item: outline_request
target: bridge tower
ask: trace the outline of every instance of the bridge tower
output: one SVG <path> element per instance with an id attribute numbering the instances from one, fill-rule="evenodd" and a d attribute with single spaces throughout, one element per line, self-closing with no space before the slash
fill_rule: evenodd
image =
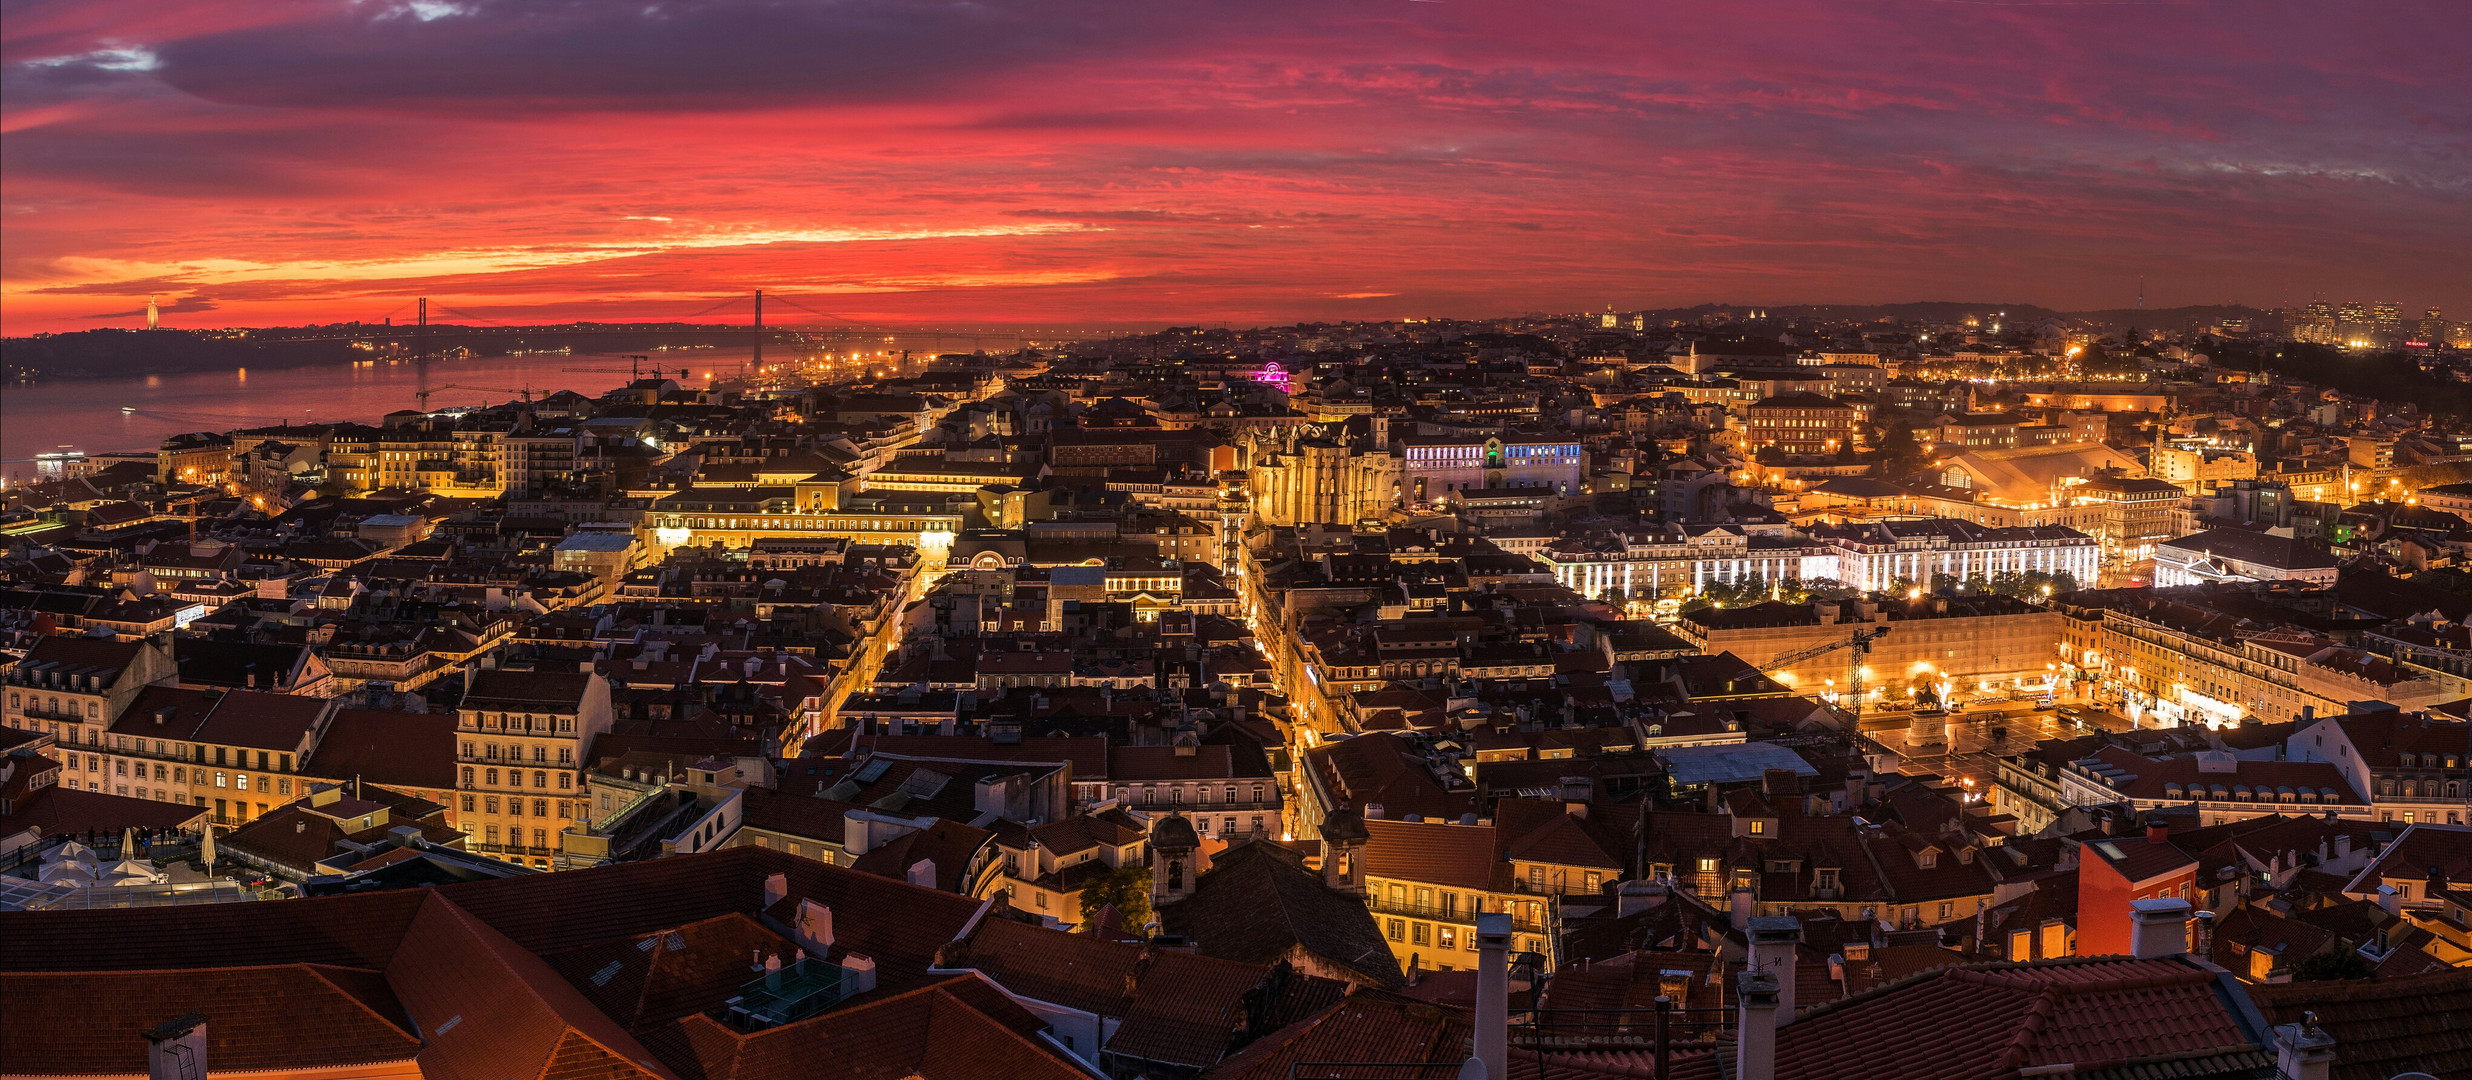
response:
<path id="1" fill-rule="evenodd" d="M 429 374 L 429 354 L 426 338 L 428 303 L 426 297 L 420 297 L 418 303 L 415 343 L 416 347 L 416 387 L 424 408 L 427 397 Z"/>

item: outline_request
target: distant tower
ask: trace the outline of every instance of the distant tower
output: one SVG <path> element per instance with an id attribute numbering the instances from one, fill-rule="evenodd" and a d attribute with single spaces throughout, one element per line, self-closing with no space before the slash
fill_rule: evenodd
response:
<path id="1" fill-rule="evenodd" d="M 150 295 L 145 310 L 145 327 L 149 330 L 159 329 L 159 313 L 155 297 Z"/>

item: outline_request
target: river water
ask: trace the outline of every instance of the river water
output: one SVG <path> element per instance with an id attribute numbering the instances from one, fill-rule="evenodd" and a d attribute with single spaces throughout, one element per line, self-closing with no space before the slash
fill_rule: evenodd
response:
<path id="1" fill-rule="evenodd" d="M 152 450 L 168 435 L 273 424 L 348 421 L 374 423 L 390 412 L 418 407 L 419 376 L 414 363 L 379 360 L 368 366 L 209 371 L 115 379 L 82 379 L 0 386 L 0 472 L 12 485 L 35 477 L 35 455 L 69 448 L 91 455 L 111 451 Z M 573 354 L 494 357 L 435 361 L 430 365 L 431 409 L 502 402 L 518 397 L 516 393 L 448 387 L 531 388 L 536 397 L 565 388 L 593 397 L 627 382 L 630 362 L 625 355 Z M 734 375 L 749 352 L 743 348 L 654 352 L 650 363 L 673 371 L 684 366 L 693 372 L 687 386 L 703 386 L 712 374 Z M 889 376 L 898 366 L 898 353 L 869 362 Z M 768 346 L 767 361 L 787 359 L 791 350 Z M 912 357 L 911 372 L 923 364 L 924 355 Z M 878 347 L 897 350 L 910 342 L 897 342 Z"/>

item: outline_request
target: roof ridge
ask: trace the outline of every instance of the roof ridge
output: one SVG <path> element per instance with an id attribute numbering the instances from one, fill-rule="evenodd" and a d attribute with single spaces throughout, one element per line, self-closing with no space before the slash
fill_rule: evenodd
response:
<path id="1" fill-rule="evenodd" d="M 276 966 L 297 966 L 305 969 L 370 1015 L 401 1033 L 416 1055 L 426 1042 L 417 1033 L 417 1024 L 413 1030 L 404 1030 L 410 1021 L 408 1013 L 400 1019 L 390 1018 L 379 1012 L 357 994 L 337 983 L 326 974 L 326 969 L 360 972 L 375 976 L 384 984 L 384 972 L 371 969 L 304 961 L 293 964 Z M 390 984 L 387 993 L 394 993 Z"/>
<path id="2" fill-rule="evenodd" d="M 1997 1072 L 2004 1073 L 2021 1068 L 2028 1059 L 2045 1025 L 2049 1023 L 2056 1011 L 2058 995 L 2051 986 L 2045 985 L 2027 1006 L 2018 1028 L 2006 1042 L 1994 1066 Z"/>

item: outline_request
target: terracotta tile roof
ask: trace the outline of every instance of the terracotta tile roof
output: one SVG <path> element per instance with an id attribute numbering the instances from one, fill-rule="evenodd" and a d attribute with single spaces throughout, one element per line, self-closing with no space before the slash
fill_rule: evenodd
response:
<path id="1" fill-rule="evenodd" d="M 2328 931 L 2296 920 L 2284 918 L 2262 908 L 2244 905 L 2222 915 L 2214 932 L 2211 961 L 2245 979 L 2252 974 L 2252 953 L 2258 950 L 2271 952 L 2280 958 L 2278 966 L 2288 966 L 2326 949 L 2333 937 Z"/>
<path id="2" fill-rule="evenodd" d="M 2098 771 L 2098 779 L 2124 798 L 2179 802 L 2193 785 L 2224 788 L 2226 799 L 2246 788 L 2258 802 L 2273 805 L 2282 811 L 2306 812 L 2308 806 L 2361 806 L 2365 804 L 2334 764 L 2328 762 L 2230 759 L 2231 772 L 2204 772 L 2197 756 L 2150 757 L 2123 746 L 2103 746 L 2084 758 Z M 2319 802 L 2310 804 L 2280 802 L 2277 797 L 2284 789 L 2317 791 Z"/>
<path id="3" fill-rule="evenodd" d="M 280 688 L 297 672 L 305 670 L 312 653 L 306 645 L 180 638 L 174 648 L 180 682 L 189 685 L 246 689 Z"/>
<path id="4" fill-rule="evenodd" d="M 135 970 L 112 972 L 11 972 L 0 976 L 0 1056 L 11 1074 L 145 1073 L 149 1048 L 138 1033 L 190 1012 L 209 1015 L 207 1057 L 218 1072 L 309 1070 L 410 1061 L 421 1051 L 421 1039 L 409 1029 L 405 1011 L 375 971 L 310 964 L 282 964 L 193 971 Z"/>
<path id="5" fill-rule="evenodd" d="M 2451 970 L 2451 965 L 2419 948 L 2411 945 L 2394 945 L 2373 970 L 2373 977 L 2382 980 L 2429 974 Z"/>
<path id="6" fill-rule="evenodd" d="M 979 969 L 1016 994 L 1104 1016 L 1123 1016 L 1141 950 L 1083 935 L 1067 934 L 1001 919 L 984 919 L 968 938 L 949 951 L 943 967 Z"/>
<path id="7" fill-rule="evenodd" d="M 1351 995 L 1339 1004 L 1260 1039 L 1201 1074 L 1203 1080 L 1291 1080 L 1291 1072 L 1299 1063 L 1336 1061 L 1397 1064 L 1455 1063 L 1464 1061 L 1473 1051 L 1472 1026 L 1460 1012 L 1385 992 L 1366 990 Z M 1330 1073 L 1297 1073 L 1293 1080 L 1321 1080 Z M 1355 1068 L 1340 1075 L 1365 1076 L 1370 1070 Z"/>
<path id="8" fill-rule="evenodd" d="M 2452 969 L 2441 972 L 2391 979 L 2291 983 L 2251 987 L 2250 996 L 2272 1024 L 2300 1023 L 2305 1012 L 2316 1011 L 2320 1027 L 2336 1039 L 2332 1080 L 2381 1080 L 2415 1070 L 2442 1077 L 2472 1074 L 2472 1014 L 2472 969 Z"/>
<path id="9" fill-rule="evenodd" d="M 650 1053 L 539 958 L 445 897 L 445 890 L 431 890 L 408 930 L 385 975 L 426 1040 L 419 1059 L 423 1075 L 440 1080 L 501 1080 L 507 1076 L 544 1076 L 555 1066 L 576 1066 L 580 1052 L 568 1037 L 579 1034 L 618 1059 L 601 1077 L 672 1076 Z"/>
<path id="10" fill-rule="evenodd" d="M 1319 771 L 1336 799 L 1357 807 L 1382 806 L 1389 818 L 1398 819 L 1414 813 L 1430 819 L 1454 820 L 1477 809 L 1473 789 L 1445 790 L 1427 770 L 1424 755 L 1405 739 L 1392 734 L 1369 734 L 1305 750 L 1306 767 Z"/>
<path id="11" fill-rule="evenodd" d="M 905 735 L 864 734 L 854 737 L 854 747 L 923 758 L 942 757 L 984 761 L 1032 762 L 1071 762 L 1073 779 L 1080 782 L 1099 782 L 1108 779 L 1108 739 L 1099 736 L 1081 737 L 1030 736 L 1015 743 L 997 744 L 992 738 L 980 736 Z"/>
<path id="12" fill-rule="evenodd" d="M 1344 992 L 1343 984 L 1261 966 L 1173 951 L 1159 951 L 1082 934 L 1068 934 L 1000 919 L 984 920 L 968 940 L 948 952 L 947 967 L 972 967 L 1016 995 L 1123 1021 L 1106 1047 L 1111 1052 L 1178 1067 L 1198 1068 L 1215 1062 L 1228 1051 L 1231 1032 L 1247 1026 L 1246 995 L 1260 986 L 1258 998 L 1273 1013 L 1324 1007 Z"/>
<path id="13" fill-rule="evenodd" d="M 1182 959 L 1202 963 L 1163 961 L 1170 953 L 1159 953 L 1139 975 L 1140 987 L 1127 1003 L 1124 1021 L 1105 1047 L 1111 1053 L 1174 1067 L 1200 1068 L 1216 1063 L 1230 1050 L 1231 1033 L 1244 1028 L 1247 1018 L 1245 998 L 1266 977 L 1267 969 L 1259 966 L 1187 956 Z"/>
<path id="14" fill-rule="evenodd" d="M 1 820 L 10 831 L 33 829 L 47 835 L 96 833 L 115 835 L 130 827 L 161 830 L 188 828 L 200 824 L 208 813 L 202 808 L 167 802 L 71 789 L 64 783 L 55 783 L 38 791 Z M 21 759 L 21 770 L 49 767 L 36 766 Z"/>
<path id="15" fill-rule="evenodd" d="M 1654 1050 L 1608 1050 L 1573 1053 L 1545 1053 L 1541 1065 L 1536 1055 L 1524 1052 L 1511 1054 L 1505 1059 L 1510 1080 L 1655 1080 L 1656 1073 Z M 1679 1047 L 1671 1051 L 1670 1058 L 1676 1077 L 1718 1076 L 1713 1050 L 1699 1047 Z"/>
<path id="16" fill-rule="evenodd" d="M 2455 826 L 2418 823 L 2408 826 L 2378 857 L 2343 886 L 2345 894 L 2374 894 L 2384 878 L 2427 880 L 2431 869 L 2436 869 L 2451 881 L 2472 881 L 2472 826 Z"/>
<path id="17" fill-rule="evenodd" d="M 931 861 L 936 875 L 936 887 L 947 892 L 965 892 L 973 862 L 993 842 L 994 834 L 989 830 L 938 817 L 925 829 L 906 832 L 857 858 L 851 865 L 854 870 L 907 881 L 909 869 L 922 860 Z"/>
<path id="18" fill-rule="evenodd" d="M 144 688 L 113 722 L 109 730 L 114 734 L 169 739 L 191 740 L 222 697 L 219 691 L 150 684 Z"/>
<path id="19" fill-rule="evenodd" d="M 1366 819 L 1365 872 L 1369 876 L 1472 890 L 1504 890 L 1510 888 L 1510 866 L 1499 858 L 1496 826 L 1433 822 L 1409 822 L 1386 819 Z"/>
<path id="20" fill-rule="evenodd" d="M 848 835 L 843 828 L 843 815 L 858 810 L 858 803 L 837 803 L 829 798 L 819 798 L 763 788 L 747 788 L 746 814 L 747 828 L 760 828 L 771 833 L 785 833 L 836 845 Z"/>
<path id="21" fill-rule="evenodd" d="M 303 874 L 314 873 L 319 863 L 336 853 L 339 842 L 353 836 L 331 818 L 307 812 L 296 803 L 283 806 L 221 837 L 218 842 L 224 849 L 256 856 Z M 382 836 L 382 830 L 371 830 Z"/>
<path id="22" fill-rule="evenodd" d="M 2159 843 L 2143 836 L 2091 838 L 2080 849 L 2086 858 L 2101 860 L 2132 884 L 2145 882 L 2194 869 L 2199 861 L 2167 840 Z"/>
<path id="23" fill-rule="evenodd" d="M 868 1000 L 809 1019 L 754 1033 L 739 1033 L 704 1015 L 692 1015 L 653 1037 L 693 1075 L 709 1080 L 786 1080 L 826 1075 L 842 1080 L 1088 1080 L 1036 1035 L 1042 1025 L 1035 1017 L 980 979 L 961 975 L 907 992 Z"/>
<path id="24" fill-rule="evenodd" d="M 370 783 L 440 790 L 455 788 L 455 736 L 457 717 L 453 712 L 418 714 L 393 711 L 344 709 L 330 719 L 316 749 L 300 770 L 307 775 L 332 779 L 360 778 Z"/>
<path id="25" fill-rule="evenodd" d="M 1230 747 L 1222 745 L 1191 746 L 1192 754 L 1178 754 L 1175 746 L 1114 747 L 1109 752 L 1109 779 L 1116 783 L 1135 783 L 1238 778 L 1241 774 L 1236 770 Z"/>
<path id="26" fill-rule="evenodd" d="M 1306 870 L 1299 855 L 1276 844 L 1241 843 L 1222 851 L 1185 899 L 1161 907 L 1157 915 L 1168 930 L 1194 940 L 1205 955 L 1266 966 L 1302 951 L 1363 984 L 1387 988 L 1400 984 L 1404 975 L 1363 899 L 1327 887 L 1318 872 Z"/>
<path id="27" fill-rule="evenodd" d="M 1743 969 L 1740 961 L 1728 961 L 1715 952 L 1638 951 L 1611 960 L 1559 969 L 1546 987 L 1544 1005 L 1553 1010 L 1653 1009 L 1657 996 L 1668 995 L 1679 1009 L 1722 1009 L 1733 1005 L 1736 997 L 1733 976 Z M 1603 1014 L 1568 1012 L 1554 1021 L 1561 1029 L 1594 1029 L 1609 1035 L 1618 1027 L 1639 1025 L 1641 1017 L 1618 1020 Z M 1716 1025 L 1677 1014 L 1673 1019 L 1675 1039 L 1683 1041 L 1714 1036 Z M 1715 1014 L 1701 1014 L 1702 1021 Z"/>
<path id="28" fill-rule="evenodd" d="M 572 711 L 580 704 L 594 676 L 589 673 L 499 670 L 486 670 L 477 673 L 463 700 L 463 707 L 485 709 L 533 707 Z"/>
<path id="29" fill-rule="evenodd" d="M 1623 871 L 1630 867 L 1635 846 L 1615 807 L 1603 807 L 1587 816 L 1574 815 L 1561 803 L 1522 799 L 1498 800 L 1495 809 L 1496 828 L 1506 839 L 1506 854 L 1513 859 Z"/>
<path id="30" fill-rule="evenodd" d="M 125 642 L 110 638 L 96 638 L 56 635 L 40 638 L 17 665 L 18 670 L 31 672 L 56 665 L 58 670 L 72 673 L 95 674 L 105 687 L 114 684 L 120 672 L 134 662 L 145 645 L 134 641 Z"/>
<path id="31" fill-rule="evenodd" d="M 335 704 L 329 699 L 242 690 L 227 691 L 193 737 L 196 741 L 288 752 L 300 746 L 306 736 L 316 728 Z"/>
<path id="32" fill-rule="evenodd" d="M 738 847 L 686 858 L 660 859 L 589 869 L 446 886 L 441 891 L 526 948 L 545 953 L 663 930 L 731 912 L 755 912 L 762 908 L 764 880 L 770 873 L 783 872 L 789 892 L 774 914 L 787 924 L 801 899 L 812 899 L 845 914 L 836 919 L 836 943 L 879 961 L 879 986 L 906 988 L 919 984 L 938 947 L 952 938 L 979 908 L 979 901 L 816 862 L 768 848 Z"/>
<path id="33" fill-rule="evenodd" d="M 542 959 L 594 1005 L 628 1029 L 640 1033 L 646 1028 L 720 1007 L 752 978 L 751 957 L 760 953 L 779 955 L 785 964 L 792 960 L 799 946 L 745 914 L 731 913 L 665 930 L 549 954 Z"/>
<path id="34" fill-rule="evenodd" d="M 306 962 L 381 969 L 389 962 L 426 895 L 420 892 L 381 892 L 296 902 L 215 904 L 131 909 L 51 910 L 0 915 L 0 971 L 95 971 L 231 967 L 235 960 L 281 963 Z"/>
<path id="35" fill-rule="evenodd" d="M 1779 1030 L 1776 1075 L 1780 1080 L 1888 1076 L 1917 1080 L 2006 1076 L 2034 1066 L 2118 1064 L 2229 1051 L 2253 1053 L 2264 1033 L 2249 1031 L 2226 1000 L 2216 974 L 2185 958 L 2142 960 L 2103 958 L 1940 969 L 1814 1010 Z"/>

